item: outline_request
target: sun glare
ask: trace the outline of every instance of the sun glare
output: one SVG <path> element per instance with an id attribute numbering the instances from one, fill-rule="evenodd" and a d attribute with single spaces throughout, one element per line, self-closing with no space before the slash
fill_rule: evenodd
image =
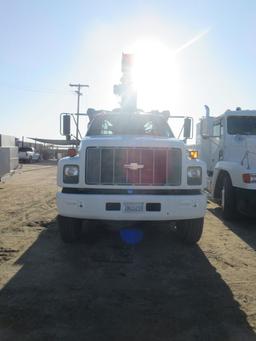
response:
<path id="1" fill-rule="evenodd" d="M 176 103 L 179 96 L 179 77 L 178 66 L 173 52 L 165 45 L 159 41 L 149 40 L 136 41 L 132 49 L 132 53 L 134 54 L 134 60 L 133 75 L 134 85 L 138 93 L 138 107 L 147 110 L 167 110 Z"/>

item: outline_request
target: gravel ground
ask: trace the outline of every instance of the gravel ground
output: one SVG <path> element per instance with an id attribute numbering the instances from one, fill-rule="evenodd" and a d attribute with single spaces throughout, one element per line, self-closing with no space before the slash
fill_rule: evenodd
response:
<path id="1" fill-rule="evenodd" d="M 208 206 L 203 236 L 198 245 L 190 247 L 183 245 L 171 230 L 165 227 L 153 226 L 136 226 L 145 233 L 142 242 L 134 246 L 127 245 L 122 241 L 118 232 L 107 231 L 96 225 L 88 232 L 84 233 L 81 242 L 75 245 L 65 245 L 60 239 L 56 224 L 56 215 L 55 194 L 57 189 L 56 182 L 56 165 L 52 163 L 25 165 L 4 183 L 0 185 L 0 340 L 88 340 L 92 341 L 105 340 L 113 341 L 128 340 L 142 341 L 199 340 L 256 340 L 256 222 L 244 219 L 231 224 L 223 221 L 220 216 L 220 209 L 210 202 Z"/>

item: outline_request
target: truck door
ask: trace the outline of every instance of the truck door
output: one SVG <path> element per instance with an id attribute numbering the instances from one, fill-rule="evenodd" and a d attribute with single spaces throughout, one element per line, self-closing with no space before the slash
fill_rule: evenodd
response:
<path id="1" fill-rule="evenodd" d="M 213 124 L 213 135 L 211 139 L 211 149 L 210 147 L 211 153 L 210 161 L 211 165 L 211 170 L 213 171 L 215 166 L 217 162 L 223 160 L 224 156 L 224 147 L 223 149 L 224 144 L 223 131 L 224 131 L 223 126 L 223 119 L 217 119 Z"/>

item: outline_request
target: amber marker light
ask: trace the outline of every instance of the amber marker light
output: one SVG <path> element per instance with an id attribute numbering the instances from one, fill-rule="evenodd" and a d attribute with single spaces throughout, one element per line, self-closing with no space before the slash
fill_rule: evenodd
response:
<path id="1" fill-rule="evenodd" d="M 249 174 L 244 174 L 242 175 L 243 179 L 243 182 L 246 183 L 256 183 L 256 174 L 247 173 Z"/>
<path id="2" fill-rule="evenodd" d="M 199 155 L 198 151 L 196 150 L 189 150 L 189 158 L 192 159 L 197 159 Z"/>
<path id="3" fill-rule="evenodd" d="M 73 157 L 77 155 L 77 152 L 75 148 L 70 148 L 69 150 L 68 148 L 68 153 L 67 153 L 69 157 Z"/>

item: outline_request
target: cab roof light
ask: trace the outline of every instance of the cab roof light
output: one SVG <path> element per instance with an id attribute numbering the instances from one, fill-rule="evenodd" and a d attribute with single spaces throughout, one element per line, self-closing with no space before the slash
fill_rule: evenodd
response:
<path id="1" fill-rule="evenodd" d="M 188 152 L 189 154 L 189 158 L 192 159 L 198 159 L 199 155 L 198 151 L 196 150 L 189 150 Z"/>

